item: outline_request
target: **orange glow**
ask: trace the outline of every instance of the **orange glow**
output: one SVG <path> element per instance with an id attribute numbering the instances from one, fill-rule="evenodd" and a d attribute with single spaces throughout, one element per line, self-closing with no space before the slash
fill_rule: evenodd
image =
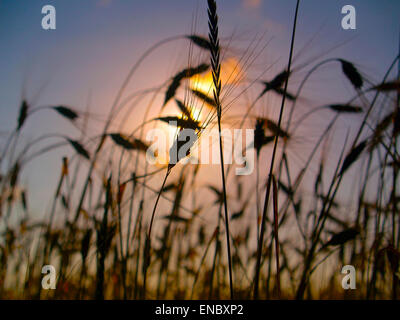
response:
<path id="1" fill-rule="evenodd" d="M 230 84 L 232 85 L 236 84 L 242 80 L 244 76 L 244 73 L 242 69 L 239 61 L 235 58 L 229 58 L 222 62 L 221 67 L 221 78 L 222 86 Z M 213 82 L 212 73 L 210 70 L 209 72 L 192 77 L 190 83 L 190 88 L 196 90 L 200 91 L 211 96 L 211 94 L 213 87 Z"/>
<path id="2" fill-rule="evenodd" d="M 237 58 L 228 58 L 221 63 L 221 78 L 222 86 L 227 85 L 235 85 L 243 79 L 244 73 Z M 212 72 L 210 71 L 206 73 L 194 76 L 190 80 L 189 85 L 191 89 L 200 91 L 207 95 L 212 96 L 213 83 Z M 161 150 L 157 156 L 155 165 L 159 167 L 167 165 L 169 161 L 169 148 L 172 144 L 178 131 L 176 127 L 165 125 L 161 125 L 162 129 L 170 139 L 168 142 L 167 150 Z M 202 121 L 204 111 L 201 107 L 197 107 L 192 104 L 189 108 L 192 118 L 198 121 Z M 181 112 L 177 110 L 176 116 L 182 116 Z M 194 148 L 198 147 L 197 143 Z"/>

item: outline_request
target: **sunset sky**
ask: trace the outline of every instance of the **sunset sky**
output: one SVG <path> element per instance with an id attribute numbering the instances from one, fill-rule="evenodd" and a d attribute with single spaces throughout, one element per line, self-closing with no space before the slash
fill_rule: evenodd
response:
<path id="1" fill-rule="evenodd" d="M 206 1 L 186 0 L 155 1 L 113 0 L 0 0 L 0 134 L 14 129 L 22 95 L 30 101 L 37 97 L 34 106 L 66 104 L 83 110 L 90 96 L 93 113 L 105 115 L 129 68 L 146 49 L 163 38 L 192 33 L 192 16 L 197 17 L 196 33 L 205 35 L 207 30 L 206 17 Z M 311 59 L 321 53 L 331 56 L 341 57 L 353 62 L 367 75 L 378 82 L 398 52 L 400 25 L 400 1 L 396 0 L 303 0 L 301 4 L 295 50 L 307 47 L 299 55 L 299 63 Z M 247 41 L 255 33 L 264 34 L 264 41 L 270 43 L 262 56 L 264 67 L 277 62 L 276 72 L 286 64 L 295 5 L 295 0 L 223 0 L 218 2 L 220 17 L 220 31 L 222 38 L 229 38 L 232 34 L 240 41 Z M 178 41 L 154 53 L 133 80 L 129 88 L 144 88 L 161 84 L 186 63 L 184 50 L 188 42 Z M 72 132 L 73 128 L 53 113 L 34 116 L 26 131 L 34 136 L 48 132 Z M 46 169 L 37 162 L 27 179 L 40 179 L 54 186 L 57 175 L 46 177 L 46 170 L 58 172 L 60 161 L 45 157 Z M 344 31 L 341 27 L 341 8 L 348 3 L 357 9 L 357 29 Z M 41 7 L 47 4 L 55 5 L 57 24 L 56 30 L 46 31 L 41 28 Z M 338 46 L 331 55 L 328 51 Z M 61 157 L 63 153 L 56 153 L 57 157 Z"/>
<path id="2" fill-rule="evenodd" d="M 169 36 L 190 33 L 192 16 L 198 16 L 196 32 L 204 34 L 206 30 L 205 15 L 205 1 L 186 1 L 182 0 L 160 1 L 92 0 L 44 1 L 0 0 L 0 58 L 1 113 L 0 126 L 9 128 L 9 121 L 15 119 L 23 81 L 26 80 L 28 96 L 34 96 L 41 86 L 46 85 L 39 101 L 44 102 L 52 97 L 67 98 L 69 103 L 82 103 L 90 89 L 95 97 L 98 91 L 114 92 L 121 82 L 126 70 L 145 49 L 159 40 Z M 400 2 L 395 0 L 376 1 L 372 0 L 330 1 L 306 0 L 301 3 L 297 42 L 298 49 L 316 35 L 316 40 L 309 46 L 317 53 L 341 44 L 334 54 L 358 62 L 370 75 L 379 76 L 390 63 L 398 50 Z M 230 36 L 234 31 L 242 37 L 255 32 L 266 32 L 266 39 L 273 39 L 267 52 L 274 56 L 270 61 L 283 57 L 281 64 L 286 61 L 295 0 L 218 0 L 222 35 Z M 343 31 L 340 26 L 342 6 L 349 3 L 355 6 L 357 13 L 357 31 Z M 53 4 L 57 11 L 57 29 L 53 31 L 41 30 L 41 7 L 46 4 Z M 160 78 L 166 78 L 172 74 L 174 66 L 170 62 L 167 68 L 160 68 Z M 166 65 L 162 59 L 172 60 L 165 53 L 153 66 Z"/>

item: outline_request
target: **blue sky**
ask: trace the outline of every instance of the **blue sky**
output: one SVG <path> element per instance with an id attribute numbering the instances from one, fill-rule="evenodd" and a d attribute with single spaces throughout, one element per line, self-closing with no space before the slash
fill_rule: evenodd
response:
<path id="1" fill-rule="evenodd" d="M 31 100 L 43 88 L 35 105 L 66 104 L 83 109 L 90 93 L 92 103 L 100 115 L 106 111 L 129 68 L 145 49 L 161 39 L 175 35 L 190 33 L 193 14 L 198 18 L 196 32 L 206 34 L 205 1 L 189 0 L 152 1 L 120 0 L 0 0 L 0 132 L 13 129 L 17 117 L 22 91 Z M 318 53 L 337 46 L 334 55 L 353 61 L 370 77 L 378 81 L 398 52 L 400 25 L 400 0 L 303 0 L 301 3 L 296 44 L 298 50 L 315 36 L 314 41 L 307 47 L 308 51 L 300 54 L 300 58 L 306 61 Z M 266 32 L 265 41 L 272 39 L 265 57 L 265 66 L 278 59 L 281 67 L 286 63 L 295 4 L 296 0 L 218 0 L 221 34 L 229 36 L 234 30 L 239 37 L 249 38 L 254 32 Z M 134 80 L 132 86 L 145 87 L 157 81 L 157 85 L 173 74 L 182 56 L 180 50 L 186 47 L 184 42 L 171 46 L 167 46 L 164 51 L 155 53 L 146 71 L 142 70 Z M 44 114 L 33 119 L 25 131 L 34 136 L 40 133 L 60 131 L 72 132 L 71 126 L 53 115 Z M 29 178 L 40 179 L 53 186 L 58 175 L 46 175 L 45 172 L 58 172 L 61 153 L 57 153 L 57 159 L 47 157 L 45 170 L 42 162 L 35 164 Z M 41 7 L 47 4 L 55 5 L 58 29 L 51 31 L 41 30 Z M 347 4 L 354 5 L 357 13 L 357 29 L 345 31 L 341 27 L 341 7 Z"/>
<path id="2" fill-rule="evenodd" d="M 110 88 L 119 84 L 123 70 L 146 48 L 158 40 L 168 36 L 190 32 L 192 16 L 198 6 L 198 30 L 204 33 L 206 25 L 201 19 L 205 16 L 205 1 L 194 1 L 175 0 L 169 1 L 89 0 L 82 1 L 76 0 L 0 0 L 0 71 L 0 86 L 4 91 L 0 102 L 2 114 L 7 113 L 0 122 L 1 127 L 9 123 L 8 115 L 14 119 L 18 106 L 10 106 L 18 98 L 23 79 L 27 77 L 28 91 L 35 91 L 40 82 L 50 82 L 49 90 L 45 90 L 43 97 L 53 90 L 53 86 L 63 86 L 74 91 L 88 81 L 109 76 Z M 381 74 L 397 52 L 400 27 L 400 2 L 395 0 L 354 0 L 350 1 L 332 0 L 321 1 L 315 0 L 303 0 L 301 4 L 297 43 L 299 47 L 319 32 L 317 40 L 312 45 L 313 49 L 326 48 L 348 41 L 345 45 L 339 48 L 335 53 L 360 64 L 373 74 Z M 267 32 L 267 37 L 274 37 L 271 46 L 278 55 L 287 52 L 295 0 L 223 0 L 218 2 L 221 18 L 221 31 L 230 35 L 234 28 L 238 32 Z M 345 31 L 340 28 L 341 7 L 346 4 L 352 4 L 357 9 L 357 31 Z M 53 31 L 43 31 L 40 26 L 42 16 L 41 9 L 44 4 L 53 4 L 57 11 L 57 29 Z M 101 87 L 104 81 L 95 81 L 90 84 L 94 88 Z"/>
<path id="3" fill-rule="evenodd" d="M 120 84 L 124 70 L 149 46 L 160 39 L 173 35 L 190 33 L 192 14 L 198 15 L 198 32 L 205 32 L 205 1 L 194 1 L 174 0 L 170 1 L 88 0 L 83 1 L 75 0 L 0 0 L 0 71 L 0 87 L 2 91 L 0 106 L 2 114 L 0 126 L 8 126 L 10 120 L 15 118 L 23 80 L 26 79 L 28 92 L 32 94 L 49 81 L 41 99 L 51 98 L 51 93 L 60 98 L 60 91 L 78 97 L 70 103 L 81 102 L 89 87 L 103 91 L 105 81 L 110 92 Z M 348 41 L 334 53 L 359 63 L 372 75 L 380 75 L 396 54 L 398 47 L 400 2 L 395 0 L 354 0 L 350 1 L 332 0 L 303 0 L 301 4 L 297 43 L 299 47 L 319 32 L 311 48 L 317 52 Z M 218 0 L 221 19 L 221 33 L 231 34 L 234 29 L 239 33 L 266 32 L 267 37 L 273 37 L 271 48 L 277 58 L 285 56 L 289 43 L 289 36 L 295 0 Z M 357 31 L 345 31 L 340 28 L 341 6 L 351 4 L 357 9 Z M 53 4 L 57 11 L 57 28 L 54 32 L 41 30 L 41 7 L 46 4 Z M 168 76 L 169 69 L 162 75 Z"/>

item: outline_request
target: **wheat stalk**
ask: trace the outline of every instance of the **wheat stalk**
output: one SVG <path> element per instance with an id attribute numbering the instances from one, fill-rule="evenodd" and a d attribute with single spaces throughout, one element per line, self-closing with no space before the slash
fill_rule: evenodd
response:
<path id="1" fill-rule="evenodd" d="M 226 187 L 224 167 L 223 151 L 221 129 L 221 122 L 222 108 L 220 100 L 221 86 L 220 72 L 221 68 L 220 59 L 220 50 L 218 28 L 218 18 L 216 4 L 216 0 L 208 0 L 208 19 L 210 48 L 211 64 L 213 81 L 214 87 L 213 92 L 215 104 L 217 108 L 217 113 L 219 137 L 220 156 L 223 193 L 226 232 L 227 250 L 229 271 L 230 291 L 230 296 L 232 300 L 234 296 L 233 293 L 232 264 L 230 242 L 229 219 L 226 192 Z"/>
<path id="2" fill-rule="evenodd" d="M 258 300 L 258 285 L 260 274 L 261 260 L 261 256 L 263 244 L 265 229 L 265 223 L 271 186 L 273 172 L 279 134 L 276 134 L 275 138 L 268 179 L 267 187 L 266 190 L 264 206 L 262 218 L 260 234 L 257 253 L 257 257 L 255 274 L 254 287 L 254 298 Z M 292 35 L 288 66 L 287 71 L 289 75 L 291 70 L 291 65 L 293 53 L 294 44 L 296 29 L 298 13 L 299 6 L 300 0 L 297 0 Z M 280 129 L 284 109 L 289 76 L 285 82 L 285 86 L 284 88 L 278 123 L 277 125 Z"/>

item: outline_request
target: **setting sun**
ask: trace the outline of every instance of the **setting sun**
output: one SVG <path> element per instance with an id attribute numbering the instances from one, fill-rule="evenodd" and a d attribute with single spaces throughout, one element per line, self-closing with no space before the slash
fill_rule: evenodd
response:
<path id="1" fill-rule="evenodd" d="M 221 78 L 222 86 L 227 85 L 234 85 L 240 82 L 244 77 L 244 73 L 238 59 L 232 57 L 222 61 L 221 67 Z M 210 71 L 204 74 L 200 74 L 193 76 L 190 80 L 190 87 L 191 89 L 200 91 L 206 94 L 211 96 L 213 85 L 212 71 Z"/>

